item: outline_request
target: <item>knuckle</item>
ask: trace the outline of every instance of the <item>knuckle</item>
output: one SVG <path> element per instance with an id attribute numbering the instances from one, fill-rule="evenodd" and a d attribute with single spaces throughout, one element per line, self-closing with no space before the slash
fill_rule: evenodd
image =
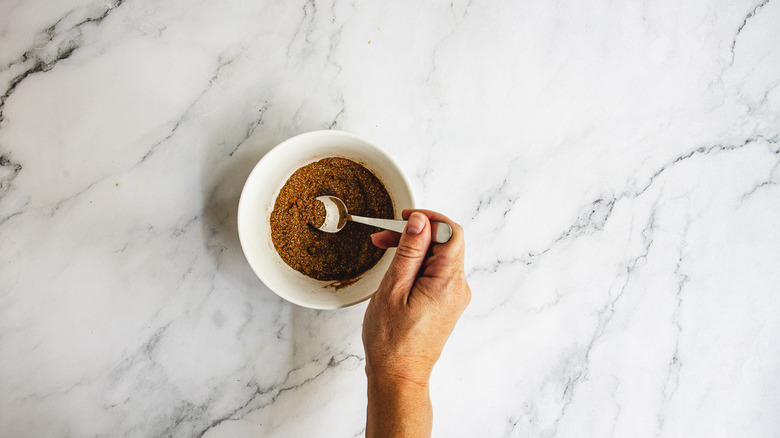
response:
<path id="1" fill-rule="evenodd" d="M 464 230 L 462 226 L 460 224 L 453 222 L 451 226 L 452 226 L 454 230 L 456 230 L 462 237 L 464 234 Z"/>
<path id="2" fill-rule="evenodd" d="M 465 238 L 464 229 L 460 226 L 454 223 L 453 228 L 453 236 L 449 243 L 453 246 L 460 247 L 464 246 Z"/>
<path id="3" fill-rule="evenodd" d="M 455 275 L 451 282 L 451 286 L 450 286 L 462 307 L 463 309 L 470 303 L 471 299 L 471 290 L 465 278 L 466 277 L 461 274 Z"/>
<path id="4" fill-rule="evenodd" d="M 396 250 L 396 256 L 403 258 L 418 258 L 423 252 L 422 245 L 407 244 L 409 243 L 403 245 L 399 245 Z"/>

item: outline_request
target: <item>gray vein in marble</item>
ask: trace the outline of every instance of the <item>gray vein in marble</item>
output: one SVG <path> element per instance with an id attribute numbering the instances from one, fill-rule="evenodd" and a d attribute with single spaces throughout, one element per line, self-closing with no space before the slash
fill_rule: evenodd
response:
<path id="1" fill-rule="evenodd" d="M 262 126 L 265 122 L 263 118 L 266 112 L 269 107 L 268 101 L 265 100 L 258 110 L 255 118 L 248 126 L 245 134 L 241 140 L 239 140 L 235 146 L 227 156 L 232 157 L 245 142 L 247 140 L 252 136 L 258 127 Z"/>
<path id="2" fill-rule="evenodd" d="M 780 145 L 777 144 L 780 138 L 776 137 L 767 141 L 775 147 L 773 153 L 778 157 L 774 166 L 770 169 L 768 177 L 761 180 L 751 189 L 741 196 L 740 206 L 762 188 L 776 185 L 779 183 L 774 178 L 775 173 L 780 167 Z"/>
<path id="3" fill-rule="evenodd" d="M 460 19 L 461 23 L 469 14 L 469 11 L 473 3 L 473 0 L 468 0 L 464 6 L 463 7 L 462 12 L 460 15 Z M 457 17 L 455 9 L 455 3 L 454 1 L 450 1 L 450 9 L 453 14 Z"/>
<path id="4" fill-rule="evenodd" d="M 143 163 L 145 161 L 154 154 L 159 146 L 165 143 L 173 137 L 182 124 L 186 121 L 202 98 L 211 90 L 223 69 L 233 63 L 239 55 L 235 55 L 227 60 L 222 62 L 222 57 L 220 57 L 221 62 L 218 65 L 211 77 L 207 86 L 196 96 L 188 107 L 177 120 L 173 122 L 173 125 L 165 137 L 152 144 L 137 164 Z M 259 117 L 263 117 L 261 113 Z"/>
<path id="5" fill-rule="evenodd" d="M 421 186 L 421 193 L 425 194 L 428 190 L 426 180 L 428 176 L 431 172 L 432 166 L 432 157 L 429 153 L 423 156 L 423 157 L 418 166 L 416 174 Z M 424 203 L 425 199 L 422 200 Z"/>
<path id="6" fill-rule="evenodd" d="M 517 426 L 519 422 L 519 419 L 517 419 L 513 416 L 510 416 L 507 420 L 507 426 L 504 432 L 503 436 L 511 436 L 511 434 Z"/>
<path id="7" fill-rule="evenodd" d="M 172 233 L 173 237 L 178 237 L 186 233 L 188 228 L 197 221 L 200 217 L 201 216 L 194 216 L 194 217 L 182 225 L 180 226 L 178 225 L 174 226 L 173 232 Z"/>
<path id="8" fill-rule="evenodd" d="M 570 238 L 574 238 L 597 231 L 602 230 L 613 211 L 616 203 L 621 198 L 613 197 L 606 199 L 598 198 L 585 208 L 585 211 L 572 226 L 557 238 L 553 244 Z"/>
<path id="9" fill-rule="evenodd" d="M 624 199 L 636 198 L 645 193 L 660 175 L 677 164 L 695 156 L 738 150 L 756 143 L 759 139 L 767 140 L 759 136 L 746 139 L 743 143 L 735 145 L 714 145 L 707 147 L 701 147 L 677 157 L 661 167 L 649 178 L 647 184 L 611 197 L 606 202 L 601 198 L 591 203 L 592 208 L 578 218 L 576 222 L 556 239 L 551 246 L 536 254 L 529 254 L 528 258 L 514 258 L 505 263 L 500 260 L 492 266 L 492 272 L 503 266 L 509 266 L 520 261 L 527 265 L 533 263 L 534 258 L 548 252 L 559 242 L 598 230 L 602 230 L 616 203 Z M 556 433 L 561 420 L 565 417 L 568 408 L 573 401 L 579 384 L 587 377 L 589 369 L 589 358 L 595 343 L 601 338 L 615 313 L 615 306 L 624 295 L 631 280 L 632 274 L 641 261 L 646 259 L 652 245 L 657 206 L 657 199 L 648 222 L 641 234 L 643 241 L 643 251 L 631 260 L 626 266 L 620 291 L 611 298 L 598 314 L 598 324 L 593 336 L 584 350 L 578 372 L 568 377 L 563 389 L 561 411 L 553 426 Z M 679 336 L 682 330 L 679 320 L 679 314 L 682 301 L 682 292 L 688 278 L 681 270 L 680 266 L 683 259 L 681 247 L 681 254 L 675 273 L 679 280 L 676 296 L 677 303 L 674 316 L 674 323 L 677 328 L 674 350 L 670 360 L 666 383 L 664 387 L 664 404 L 673 397 L 682 364 L 679 357 Z M 659 431 L 663 424 L 663 405 L 659 413 Z M 485 268 L 474 268 L 471 273 Z M 767 141 L 773 143 L 778 140 L 774 138 Z M 767 185 L 761 182 L 760 186 Z"/>
<path id="10" fill-rule="evenodd" d="M 157 346 L 172 323 L 168 322 L 155 330 L 142 345 L 139 346 L 136 351 L 131 354 L 123 353 L 124 359 L 111 370 L 106 377 L 110 382 L 120 382 L 125 379 L 127 379 L 133 368 L 153 366 L 154 362 L 153 354 Z M 128 398 L 121 403 L 115 403 L 105 408 L 115 408 L 131 400 Z"/>
<path id="11" fill-rule="evenodd" d="M 764 136 L 749 137 L 739 145 L 724 145 L 718 144 L 699 148 L 676 157 L 660 167 L 651 175 L 643 186 L 633 186 L 619 193 L 603 196 L 591 202 L 582 208 L 583 213 L 579 215 L 573 224 L 552 241 L 549 246 L 540 251 L 530 252 L 524 257 L 513 257 L 505 259 L 498 259 L 490 265 L 475 266 L 468 272 L 467 277 L 479 272 L 495 273 L 499 268 L 509 267 L 518 263 L 530 265 L 539 257 L 547 253 L 560 243 L 591 233 L 602 230 L 612 213 L 616 204 L 626 199 L 634 199 L 645 193 L 653 184 L 656 178 L 679 163 L 696 156 L 736 150 L 746 147 L 760 140 L 775 144 L 778 140 L 777 136 L 767 140 Z M 476 211 L 484 204 L 488 205 L 492 202 L 489 198 L 487 201 L 480 200 Z M 771 180 L 762 182 L 759 186 L 765 186 L 775 183 Z M 505 215 L 510 212 L 506 210 Z"/>
<path id="12" fill-rule="evenodd" d="M 334 52 L 340 46 L 342 34 L 344 27 L 343 22 L 332 35 L 330 39 L 328 50 L 326 57 L 326 64 L 330 63 L 336 67 L 337 71 L 329 86 L 332 86 L 339 74 L 343 71 L 343 67 L 334 59 Z M 335 0 L 332 2 L 331 15 L 331 23 L 335 25 L 336 21 Z"/>
<path id="13" fill-rule="evenodd" d="M 672 357 L 668 365 L 668 369 L 666 379 L 663 390 L 663 395 L 662 404 L 659 410 L 658 419 L 658 430 L 657 437 L 662 434 L 665 421 L 666 420 L 665 413 L 666 406 L 673 397 L 679 385 L 679 374 L 683 364 L 680 358 L 680 336 L 682 332 L 682 326 L 679 320 L 682 303 L 682 293 L 685 286 L 689 280 L 689 276 L 682 272 L 683 252 L 686 245 L 685 240 L 690 222 L 688 219 L 683 236 L 683 241 L 681 245 L 679 258 L 674 273 L 678 280 L 678 286 L 675 295 L 676 302 L 673 317 L 673 323 L 676 329 L 674 347 Z"/>
<path id="14" fill-rule="evenodd" d="M 626 266 L 623 284 L 619 291 L 598 314 L 598 325 L 585 350 L 579 371 L 573 376 L 569 377 L 564 387 L 562 397 L 563 402 L 560 415 L 554 423 L 554 428 L 557 432 L 558 425 L 565 415 L 568 408 L 573 401 L 578 385 L 587 377 L 589 368 L 589 358 L 594 345 L 603 335 L 615 312 L 615 306 L 623 296 L 632 278 L 632 274 L 640 262 L 646 258 L 653 243 L 653 234 L 658 200 L 656 200 L 648 223 L 642 232 L 644 250 Z M 664 419 L 663 410 L 666 403 L 673 397 L 679 376 L 679 371 L 682 366 L 679 356 L 679 337 L 682 330 L 679 320 L 679 314 L 682 301 L 682 292 L 689 279 L 681 270 L 685 240 L 684 237 L 681 252 L 675 273 L 678 279 L 678 288 L 675 295 L 676 303 L 673 321 L 677 329 L 674 350 L 671 356 L 667 378 L 663 391 L 664 400 L 663 405 L 659 411 L 659 433 L 663 426 Z M 625 198 L 635 198 L 646 192 L 660 174 L 678 163 L 698 155 L 706 155 L 723 151 L 732 151 L 741 149 L 757 142 L 760 137 L 752 137 L 737 145 L 715 145 L 708 147 L 703 147 L 678 157 L 661 168 L 649 179 L 648 184 L 638 190 L 621 194 L 611 204 Z M 592 224 L 590 220 L 586 220 L 583 224 L 579 221 L 559 238 L 555 242 L 585 233 L 570 232 L 570 230 L 581 230 Z M 596 230 L 601 229 L 608 218 L 608 214 L 603 216 L 603 220 L 596 221 Z M 690 222 L 690 218 L 686 224 L 686 231 Z"/>
<path id="15" fill-rule="evenodd" d="M 142 351 L 147 355 L 151 356 L 155 348 L 166 331 L 170 325 L 170 323 L 159 328 L 149 339 L 142 348 Z"/>
<path id="16" fill-rule="evenodd" d="M 177 131 L 187 120 L 192 111 L 207 92 L 212 88 L 222 69 L 231 64 L 237 56 L 219 64 L 211 78 L 208 85 L 193 101 L 190 105 L 175 122 L 166 136 L 152 145 L 138 162 L 131 166 L 127 171 L 146 161 L 161 145 L 172 138 Z M 55 202 L 48 213 L 52 218 L 67 203 L 82 196 L 95 186 L 109 179 L 117 178 L 115 174 L 93 181 L 78 191 L 66 197 Z M 11 162 L 7 155 L 2 155 L 4 160 L 0 160 L 0 169 L 7 167 L 15 169 L 10 178 L 6 178 L 5 173 L 0 173 L 0 201 L 10 189 L 10 184 L 22 168 L 21 163 Z M 264 104 L 259 111 L 257 119 L 248 127 L 247 135 L 234 149 L 230 155 L 236 151 L 245 140 L 250 137 L 256 128 L 263 124 L 262 117 L 268 106 Z M 22 215 L 25 210 L 20 210 L 0 218 L 0 226 L 14 216 Z M 8 162 L 7 166 L 1 163 Z"/>
<path id="17" fill-rule="evenodd" d="M 557 433 L 559 423 L 564 418 L 569 407 L 573 402 L 578 386 L 587 376 L 589 372 L 590 356 L 596 343 L 604 334 L 615 313 L 615 306 L 625 294 L 627 287 L 631 283 L 632 275 L 640 261 L 646 260 L 654 241 L 653 236 L 656 218 L 657 199 L 649 219 L 641 234 L 643 241 L 643 250 L 626 265 L 622 285 L 619 292 L 609 299 L 605 306 L 598 313 L 598 323 L 593 335 L 585 349 L 583 354 L 580 368 L 573 377 L 569 377 L 565 385 L 562 396 L 562 405 L 560 414 L 553 424 L 554 431 L 553 436 Z"/>
<path id="18" fill-rule="evenodd" d="M 749 114 L 752 114 L 755 109 L 764 105 L 768 102 L 769 96 L 772 92 L 780 86 L 780 80 L 771 84 L 766 90 L 759 101 L 753 105 L 750 105 Z"/>
<path id="19" fill-rule="evenodd" d="M 66 204 L 80 197 L 85 194 L 91 189 L 99 183 L 106 180 L 111 178 L 111 176 L 108 176 L 92 182 L 85 187 L 78 191 L 66 197 L 55 202 L 48 211 L 48 215 L 53 218 L 62 208 Z"/>
<path id="20" fill-rule="evenodd" d="M 250 382 L 246 387 L 254 387 L 254 392 L 250 395 L 245 403 L 213 421 L 193 436 L 200 438 L 208 432 L 226 421 L 238 420 L 253 412 L 266 407 L 274 403 L 280 395 L 286 392 L 296 390 L 316 380 L 323 375 L 329 370 L 336 368 L 348 360 L 353 359 L 359 363 L 363 361 L 363 358 L 352 354 L 347 354 L 337 360 L 335 356 L 331 356 L 327 364 L 320 371 L 298 383 L 291 383 L 292 377 L 296 372 L 302 369 L 311 363 L 319 363 L 319 359 L 306 363 L 288 371 L 284 380 L 277 384 L 266 388 L 260 387 L 256 382 Z M 260 397 L 271 395 L 270 399 L 256 403 Z"/>
<path id="21" fill-rule="evenodd" d="M 25 211 L 24 209 L 28 206 L 30 202 L 30 198 L 28 197 L 23 204 L 18 210 L 4 216 L 0 216 L 0 226 L 3 226 L 7 222 L 13 218 L 22 215 Z M 2 200 L 6 193 L 10 191 L 10 181 L 9 184 L 9 188 L 3 192 L 0 188 L 0 200 Z"/>
<path id="22" fill-rule="evenodd" d="M 110 12 L 120 6 L 124 0 L 117 0 L 114 4 L 107 5 L 106 9 L 97 16 L 86 18 L 64 31 L 57 32 L 58 25 L 74 11 L 69 12 L 48 28 L 44 29 L 42 33 L 46 41 L 40 46 L 36 45 L 26 51 L 16 60 L 10 63 L 2 72 L 6 71 L 15 66 L 28 66 L 24 71 L 11 79 L 7 89 L 0 97 L 0 123 L 4 122 L 5 103 L 18 87 L 20 83 L 32 74 L 49 71 L 59 62 L 68 58 L 80 47 L 82 34 L 81 27 L 90 23 L 98 24 L 108 17 Z M 53 50 L 49 46 L 56 42 L 57 46 L 53 57 L 46 56 L 47 52 Z M 56 41 L 60 36 L 64 36 L 63 41 Z"/>
<path id="23" fill-rule="evenodd" d="M 620 385 L 620 381 L 616 379 L 615 384 L 611 391 L 611 395 L 612 399 L 615 404 L 617 411 L 612 421 L 610 436 L 614 436 L 615 430 L 621 415 L 623 407 L 617 400 L 616 391 Z"/>
<path id="24" fill-rule="evenodd" d="M 733 65 L 735 58 L 735 53 L 737 41 L 742 31 L 747 24 L 749 20 L 757 14 L 761 8 L 762 8 L 770 2 L 770 0 L 764 0 L 757 5 L 747 14 L 738 28 L 732 42 L 730 50 L 731 55 L 731 59 L 728 65 Z"/>
<path id="25" fill-rule="evenodd" d="M 760 189 L 767 186 L 775 185 L 778 183 L 770 178 L 769 180 L 760 182 L 760 183 L 753 188 L 748 192 L 743 195 L 742 200 L 743 201 L 747 200 L 747 199 L 753 195 Z M 778 166 L 773 167 L 776 169 L 777 167 Z"/>
<path id="26" fill-rule="evenodd" d="M 254 309 L 252 305 L 248 302 L 244 304 L 244 321 L 238 328 L 236 332 L 236 338 L 243 339 L 244 332 L 252 321 L 252 318 L 254 313 Z"/>
<path id="27" fill-rule="evenodd" d="M 303 53 L 307 55 L 311 53 L 314 44 L 310 39 L 311 32 L 314 30 L 314 20 L 317 10 L 316 4 L 314 0 L 307 0 L 302 7 L 303 16 L 302 16 L 288 45 L 286 51 L 286 58 L 288 61 L 292 58 L 291 53 L 293 44 L 295 43 L 302 31 L 304 36 L 304 48 Z M 303 29 L 304 25 L 308 20 L 308 25 L 305 31 Z"/>
<path id="28" fill-rule="evenodd" d="M 509 163 L 507 172 L 504 177 L 502 182 L 498 185 L 490 188 L 486 191 L 485 195 L 481 197 L 472 216 L 472 220 L 476 219 L 482 210 L 497 203 L 499 195 L 507 199 L 501 199 L 501 202 L 505 204 L 502 215 L 504 220 L 501 224 L 497 225 L 494 231 L 498 231 L 503 228 L 506 223 L 505 217 L 509 214 L 520 196 L 515 195 L 508 195 L 504 196 L 504 192 L 511 177 L 514 173 L 512 167 L 518 162 L 518 158 L 513 158 Z"/>
<path id="29" fill-rule="evenodd" d="M 467 274 L 466 277 L 468 278 L 477 273 L 496 273 L 499 269 L 513 266 L 517 264 L 522 264 L 528 266 L 532 264 L 534 259 L 539 256 L 544 254 L 550 250 L 548 249 L 540 253 L 535 253 L 533 254 L 529 253 L 528 258 L 514 257 L 503 259 L 500 258 L 495 260 L 495 262 L 489 265 L 477 266 L 473 267 Z"/>
<path id="30" fill-rule="evenodd" d="M 615 201 L 619 201 L 625 198 L 636 198 L 646 192 L 652 186 L 655 179 L 668 170 L 681 162 L 700 155 L 708 155 L 721 152 L 733 151 L 741 149 L 762 140 L 775 144 L 778 140 L 778 136 L 768 139 L 760 135 L 746 138 L 742 143 L 734 145 L 715 144 L 707 147 L 703 146 L 689 152 L 681 155 L 663 165 L 654 172 L 648 179 L 647 183 L 641 187 L 633 187 L 634 190 L 624 191 L 615 197 Z M 609 217 L 604 217 L 605 222 Z"/>
<path id="31" fill-rule="evenodd" d="M 33 393 L 21 398 L 17 399 L 18 402 L 34 401 L 39 403 L 43 401 L 52 397 L 61 396 L 69 394 L 74 390 L 85 384 L 94 382 L 85 378 L 79 380 L 74 383 L 67 384 L 64 388 L 51 391 L 41 394 Z"/>
<path id="32" fill-rule="evenodd" d="M 469 0 L 463 8 L 462 14 L 458 15 L 455 10 L 455 2 L 451 0 L 449 7 L 450 13 L 453 15 L 454 23 L 450 32 L 445 35 L 435 43 L 431 55 L 431 68 L 425 76 L 424 83 L 431 83 L 432 77 L 438 70 L 438 66 L 436 61 L 437 55 L 443 44 L 448 40 L 455 36 L 458 30 L 469 13 L 469 8 L 471 7 L 473 0 Z M 439 102 L 439 108 L 443 107 L 443 102 Z"/>
<path id="33" fill-rule="evenodd" d="M 57 27 L 75 11 L 70 11 L 49 27 L 41 31 L 45 39 L 42 45 L 36 45 L 24 52 L 19 58 L 8 65 L 2 72 L 7 71 L 16 66 L 27 66 L 26 70 L 12 78 L 4 94 L 0 96 L 0 125 L 5 120 L 4 113 L 6 102 L 24 80 L 32 74 L 50 71 L 59 62 L 70 57 L 81 46 L 81 27 L 90 23 L 98 24 L 108 17 L 110 12 L 120 6 L 124 0 L 117 0 L 98 15 L 85 18 L 66 30 L 58 31 Z M 0 200 L 7 194 L 13 181 L 22 169 L 22 163 L 11 161 L 8 154 L 2 154 L 0 158 Z M 53 216 L 64 203 L 79 196 L 87 191 L 99 181 L 95 181 L 80 191 L 55 203 L 49 215 Z M 24 210 L 19 210 L 0 218 L 0 226 L 13 217 L 23 214 Z M 48 46 L 55 44 L 57 46 L 53 56 L 46 56 L 53 48 Z M 8 176 L 6 168 L 11 168 L 11 174 Z M 62 41 L 56 41 L 61 37 Z"/>
<path id="34" fill-rule="evenodd" d="M 10 154 L 0 154 L 0 200 L 2 200 L 11 188 L 14 180 L 22 169 L 22 164 L 12 160 Z"/>
<path id="35" fill-rule="evenodd" d="M 312 35 L 316 28 L 315 19 L 319 11 L 316 2 L 312 0 L 307 0 L 302 7 L 303 14 L 286 49 L 286 57 L 288 64 L 293 57 L 292 53 L 293 47 L 302 34 L 304 41 L 298 61 L 307 60 L 315 48 L 315 42 Z M 322 126 L 330 129 L 339 128 L 338 120 L 346 111 L 346 103 L 343 96 L 343 91 L 338 92 L 333 89 L 336 80 L 344 69 L 335 59 L 334 54 L 340 43 L 344 26 L 343 22 L 330 36 L 323 72 L 329 65 L 333 65 L 336 71 L 328 84 L 328 89 L 337 104 L 338 110 L 330 123 Z M 303 104 L 298 109 L 293 117 L 294 126 L 298 129 L 298 121 L 303 108 Z M 331 4 L 331 15 L 330 24 L 336 24 L 335 0 Z"/>
<path id="36" fill-rule="evenodd" d="M 339 117 L 343 114 L 345 110 L 345 106 L 344 99 L 340 97 L 341 108 L 334 118 L 328 129 L 338 128 L 338 121 Z"/>
<path id="37" fill-rule="evenodd" d="M 611 197 L 608 199 L 599 198 L 589 204 L 584 208 L 585 212 L 579 216 L 573 224 L 553 241 L 549 246 L 538 252 L 529 252 L 526 257 L 514 257 L 503 259 L 496 259 L 495 263 L 487 266 L 474 266 L 467 274 L 467 278 L 474 274 L 479 272 L 496 273 L 498 269 L 512 266 L 519 263 L 528 266 L 532 264 L 538 258 L 549 252 L 558 244 L 564 241 L 603 229 L 613 210 L 616 202 L 623 198 Z M 513 199 L 508 210 L 504 212 L 504 216 L 510 212 L 512 207 L 517 199 Z M 486 204 L 490 204 L 489 200 Z"/>
<path id="38" fill-rule="evenodd" d="M 4 225 L 6 222 L 13 218 L 22 214 L 22 211 L 17 211 L 2 217 L 0 217 L 0 226 Z"/>

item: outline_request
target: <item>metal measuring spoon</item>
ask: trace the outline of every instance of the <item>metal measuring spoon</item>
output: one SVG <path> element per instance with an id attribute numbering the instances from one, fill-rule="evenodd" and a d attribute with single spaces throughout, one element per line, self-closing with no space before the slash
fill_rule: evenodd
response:
<path id="1" fill-rule="evenodd" d="M 333 196 L 320 196 L 314 199 L 320 200 L 325 208 L 325 218 L 322 224 L 317 228 L 324 232 L 335 233 L 341 230 L 345 225 L 347 220 L 401 233 L 404 231 L 407 221 L 403 220 L 371 218 L 362 217 L 349 214 L 345 205 L 340 198 Z M 452 229 L 450 225 L 444 222 L 430 221 L 431 227 L 431 237 L 433 242 L 440 243 L 446 243 L 452 237 Z"/>

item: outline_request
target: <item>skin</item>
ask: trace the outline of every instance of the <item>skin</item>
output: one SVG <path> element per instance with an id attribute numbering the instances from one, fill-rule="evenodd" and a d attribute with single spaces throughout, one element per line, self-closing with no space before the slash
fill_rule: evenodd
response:
<path id="1" fill-rule="evenodd" d="M 368 385 L 368 397 L 366 437 L 430 437 L 432 425 L 432 408 L 429 395 L 429 382 L 432 369 L 457 321 L 470 301 L 471 293 L 464 274 L 464 237 L 462 227 L 443 215 L 427 210 L 404 210 L 401 216 L 409 221 L 403 234 L 385 231 L 372 235 L 372 241 L 376 246 L 384 248 L 397 247 L 396 254 L 378 289 L 367 307 L 363 327 L 363 339 L 366 355 L 366 370 Z M 431 244 L 431 220 L 445 222 L 453 227 L 453 237 L 445 244 Z"/>

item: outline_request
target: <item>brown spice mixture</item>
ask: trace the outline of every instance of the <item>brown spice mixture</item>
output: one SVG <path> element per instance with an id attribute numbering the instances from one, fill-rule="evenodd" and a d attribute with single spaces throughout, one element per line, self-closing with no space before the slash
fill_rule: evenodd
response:
<path id="1" fill-rule="evenodd" d="M 380 218 L 393 218 L 394 214 L 392 200 L 380 180 L 366 168 L 348 159 L 334 157 L 323 159 L 302 167 L 295 171 L 282 188 L 276 200 L 270 219 L 272 241 L 278 253 L 288 265 L 308 276 L 324 281 L 352 279 L 370 268 L 384 255 L 384 250 L 374 247 L 369 236 L 379 229 L 349 221 L 339 233 L 326 233 L 315 228 L 324 221 L 325 210 L 323 204 L 314 198 L 326 195 L 337 196 L 344 202 L 350 214 Z"/>

